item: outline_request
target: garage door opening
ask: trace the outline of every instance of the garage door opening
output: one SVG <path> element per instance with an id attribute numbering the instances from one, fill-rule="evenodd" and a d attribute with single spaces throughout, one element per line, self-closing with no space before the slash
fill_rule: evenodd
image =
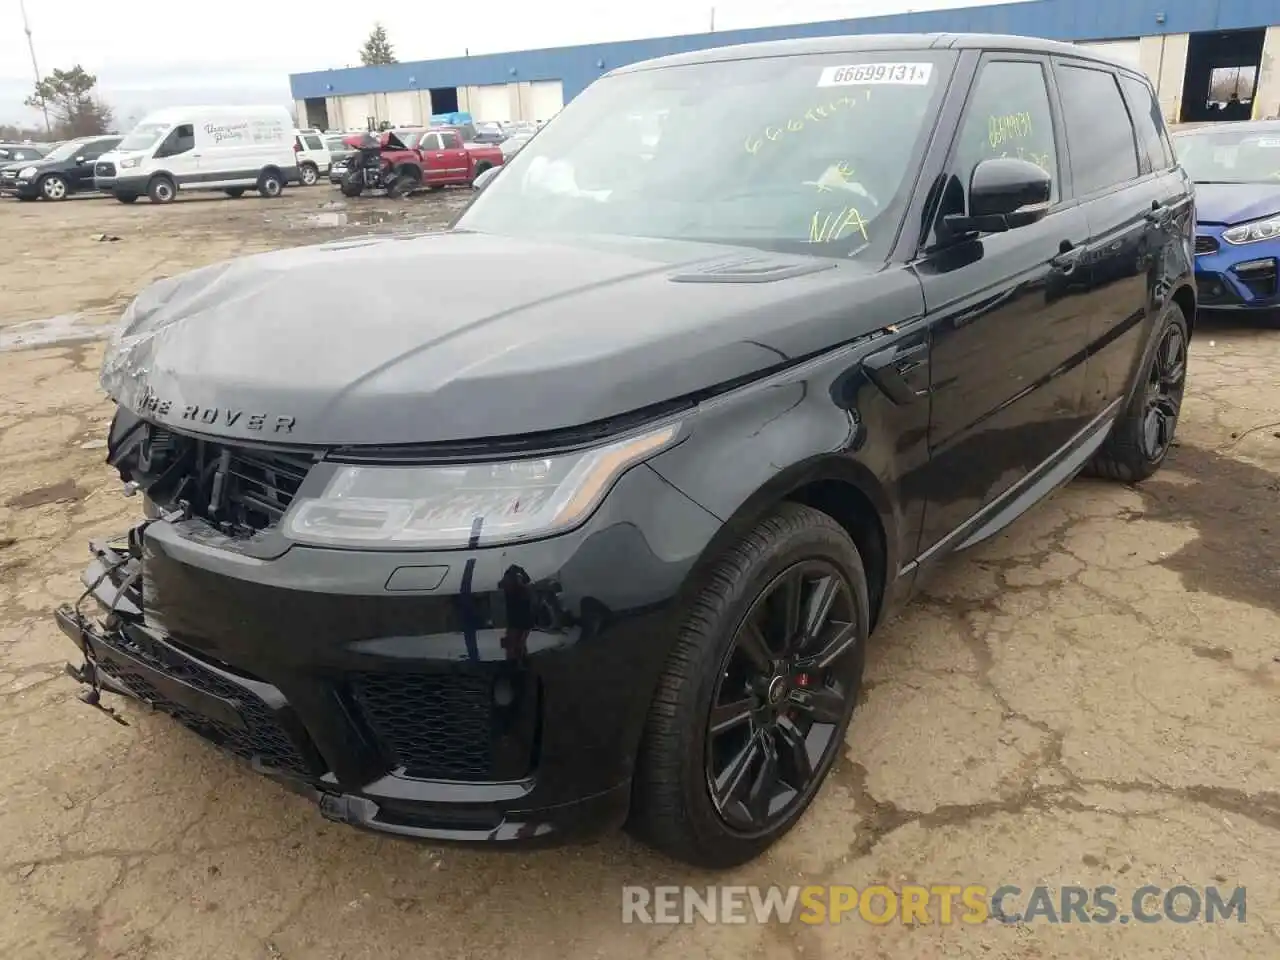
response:
<path id="1" fill-rule="evenodd" d="M 329 121 L 327 113 L 326 100 L 322 98 L 307 98 L 304 102 L 306 116 L 302 125 L 309 128 L 324 130 L 329 129 Z"/>
<path id="2" fill-rule="evenodd" d="M 433 114 L 451 113 L 459 110 L 457 87 L 450 88 L 431 88 L 430 93 L 431 110 Z"/>
<path id="3" fill-rule="evenodd" d="M 1258 71 L 1261 63 L 1265 29 L 1190 34 L 1180 120 L 1184 122 L 1204 122 L 1248 120 L 1253 113 Z"/>

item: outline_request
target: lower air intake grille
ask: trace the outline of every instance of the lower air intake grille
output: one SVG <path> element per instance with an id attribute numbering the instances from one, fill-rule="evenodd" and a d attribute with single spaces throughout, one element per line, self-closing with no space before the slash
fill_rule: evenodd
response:
<path id="1" fill-rule="evenodd" d="M 245 759 L 255 759 L 267 767 L 304 777 L 315 774 L 291 738 L 275 719 L 272 709 L 263 701 L 244 688 L 229 682 L 188 657 L 175 655 L 161 645 L 153 643 L 135 632 L 125 638 L 115 633 L 105 634 L 112 645 L 145 662 L 154 669 L 209 694 L 234 704 L 244 724 L 244 729 L 235 728 L 167 700 L 145 679 L 138 674 L 105 662 L 101 665 L 103 670 L 157 709 L 169 714 L 196 733 Z"/>
<path id="2" fill-rule="evenodd" d="M 352 694 L 366 721 L 390 759 L 410 777 L 453 780 L 480 780 L 488 778 L 493 766 L 493 680 L 461 674 L 400 674 L 364 673 L 356 676 L 352 683 Z"/>

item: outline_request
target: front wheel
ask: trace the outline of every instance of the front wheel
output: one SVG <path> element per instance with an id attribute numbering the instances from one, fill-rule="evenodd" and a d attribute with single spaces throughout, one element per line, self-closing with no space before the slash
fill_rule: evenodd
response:
<path id="1" fill-rule="evenodd" d="M 134 204 L 139 198 L 137 194 L 127 193 L 122 193 L 114 195 L 117 201 L 123 204 Z"/>
<path id="2" fill-rule="evenodd" d="M 1107 440 L 1085 469 L 1086 475 L 1129 483 L 1139 482 L 1150 477 L 1160 468 L 1172 446 L 1185 389 L 1189 336 L 1186 319 L 1180 306 L 1171 300 L 1161 315 L 1155 348 L 1127 405 L 1116 421 Z"/>
<path id="3" fill-rule="evenodd" d="M 243 196 L 245 192 L 245 188 L 241 187 L 231 187 L 233 188 L 228 188 L 224 191 L 227 196 L 233 198 L 239 198 Z"/>
<path id="4" fill-rule="evenodd" d="M 149 199 L 154 203 L 162 204 L 172 202 L 176 196 L 176 186 L 172 180 L 164 176 L 158 176 L 151 181 L 148 190 Z"/>
<path id="5" fill-rule="evenodd" d="M 637 763 L 630 830 L 676 859 L 701 867 L 724 868 L 755 858 L 792 828 L 812 800 L 840 753 L 860 688 L 870 619 L 866 577 L 858 550 L 845 530 L 829 516 L 804 505 L 782 504 L 719 558 L 687 612 L 653 699 Z"/>
<path id="6" fill-rule="evenodd" d="M 362 194 L 364 187 L 363 178 L 358 174 L 348 174 L 341 179 L 340 188 L 343 195 L 350 198 L 358 197 Z"/>
<path id="7" fill-rule="evenodd" d="M 69 193 L 69 186 L 66 180 L 60 176 L 55 174 L 44 177 L 40 184 L 40 193 L 44 200 L 57 201 L 65 200 Z"/>
<path id="8" fill-rule="evenodd" d="M 303 185 L 308 186 L 312 186 L 319 180 L 319 173 L 317 167 L 307 162 L 299 167 L 300 178 Z"/>

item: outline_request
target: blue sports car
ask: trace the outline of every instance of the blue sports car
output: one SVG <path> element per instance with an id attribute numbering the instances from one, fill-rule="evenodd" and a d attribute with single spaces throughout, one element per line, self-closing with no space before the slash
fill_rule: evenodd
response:
<path id="1" fill-rule="evenodd" d="M 1200 307 L 1217 310 L 1280 310 L 1280 120 L 1221 124 L 1184 131 L 1174 135 L 1175 148 L 1182 166 L 1196 183 L 1196 276 Z"/>

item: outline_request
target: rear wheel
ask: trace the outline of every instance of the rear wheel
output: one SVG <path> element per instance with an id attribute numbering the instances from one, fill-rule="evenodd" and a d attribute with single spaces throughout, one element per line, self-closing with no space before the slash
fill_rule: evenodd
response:
<path id="1" fill-rule="evenodd" d="M 800 504 L 783 504 L 724 554 L 712 569 L 701 593 L 691 604 L 652 701 L 637 765 L 630 829 L 674 858 L 705 867 L 728 867 L 752 859 L 789 831 L 813 799 L 839 754 L 861 684 L 870 617 L 864 569 L 856 547 L 842 527 L 825 514 Z"/>
<path id="2" fill-rule="evenodd" d="M 122 193 L 114 195 L 118 202 L 125 204 L 131 204 L 136 202 L 139 198 L 137 194 L 129 193 Z"/>
<path id="3" fill-rule="evenodd" d="M 260 195 L 265 198 L 276 198 L 282 194 L 284 187 L 283 177 L 277 172 L 271 170 L 262 172 L 259 178 L 257 188 Z"/>
<path id="4" fill-rule="evenodd" d="M 1085 470 L 1087 475 L 1131 483 L 1147 479 L 1159 469 L 1172 446 L 1185 388 L 1189 336 L 1185 316 L 1176 302 L 1169 302 L 1162 315 L 1155 349 L 1147 364 L 1144 374 L 1126 408 L 1114 425 L 1106 441 Z"/>
<path id="5" fill-rule="evenodd" d="M 319 177 L 318 168 L 313 164 L 309 163 L 305 163 L 299 166 L 300 179 L 303 185 L 308 186 L 312 186 L 318 181 Z"/>
<path id="6" fill-rule="evenodd" d="M 244 187 L 231 187 L 233 188 L 228 188 L 224 191 L 227 196 L 233 198 L 239 198 L 243 196 L 246 191 Z"/>
<path id="7" fill-rule="evenodd" d="M 176 187 L 173 181 L 165 176 L 157 176 L 151 182 L 148 189 L 148 195 L 152 203 L 170 203 L 176 198 Z"/>
<path id="8" fill-rule="evenodd" d="M 492 164 L 487 161 L 482 161 L 478 161 L 473 172 L 472 182 L 486 171 L 492 167 Z"/>

